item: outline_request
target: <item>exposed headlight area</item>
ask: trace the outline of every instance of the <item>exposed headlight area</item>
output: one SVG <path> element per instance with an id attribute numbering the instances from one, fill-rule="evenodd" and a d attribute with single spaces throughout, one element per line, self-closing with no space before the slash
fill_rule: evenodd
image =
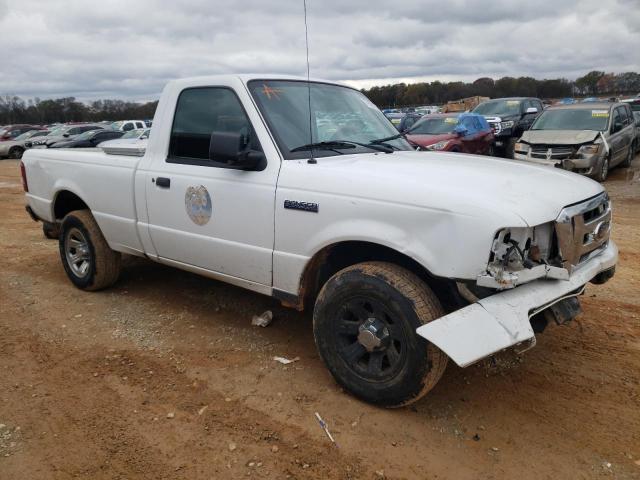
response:
<path id="1" fill-rule="evenodd" d="M 600 150 L 602 144 L 594 144 L 596 143 L 592 144 L 583 145 L 578 149 L 577 153 L 580 155 L 592 155 L 597 154 L 601 151 Z"/>
<path id="2" fill-rule="evenodd" d="M 477 286 L 503 290 L 541 278 L 567 280 L 575 269 L 605 250 L 609 242 L 611 227 L 611 204 L 606 191 L 582 202 L 565 207 L 554 221 L 531 227 L 504 228 L 497 232 L 492 243 L 486 271 L 477 277 Z"/>
<path id="3" fill-rule="evenodd" d="M 501 129 L 502 130 L 504 130 L 512 128 L 514 125 L 514 121 L 504 121 L 500 123 Z"/>
<path id="4" fill-rule="evenodd" d="M 441 141 L 431 145 L 424 147 L 428 150 L 443 150 L 448 146 L 450 142 L 448 140 L 446 141 Z"/>
<path id="5" fill-rule="evenodd" d="M 486 272 L 478 276 L 477 281 L 478 286 L 499 289 L 507 289 L 540 278 L 569 279 L 569 272 L 562 265 L 562 261 L 559 257 L 554 235 L 554 222 L 549 222 L 535 227 L 528 227 L 506 228 L 497 232 L 492 245 Z"/>

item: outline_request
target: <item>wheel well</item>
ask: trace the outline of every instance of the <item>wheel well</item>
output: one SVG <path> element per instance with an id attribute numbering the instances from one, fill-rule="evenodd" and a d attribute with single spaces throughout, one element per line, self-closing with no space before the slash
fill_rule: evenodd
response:
<path id="1" fill-rule="evenodd" d="M 65 190 L 58 193 L 56 196 L 54 203 L 54 217 L 56 220 L 60 220 L 70 212 L 76 210 L 88 209 L 89 208 L 83 200 L 74 193 Z"/>
<path id="2" fill-rule="evenodd" d="M 339 271 L 349 266 L 366 261 L 383 261 L 395 264 L 407 269 L 426 282 L 436 295 L 447 312 L 452 311 L 461 307 L 461 299 L 457 291 L 454 281 L 434 276 L 423 266 L 412 258 L 389 247 L 369 242 L 357 241 L 345 241 L 325 247 L 313 256 L 305 268 L 301 281 L 296 307 L 301 310 L 308 306 L 313 306 L 317 296 L 325 282 Z"/>

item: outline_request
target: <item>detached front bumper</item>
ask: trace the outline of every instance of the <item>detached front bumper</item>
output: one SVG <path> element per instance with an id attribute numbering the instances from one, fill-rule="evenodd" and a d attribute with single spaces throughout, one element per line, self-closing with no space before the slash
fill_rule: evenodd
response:
<path id="1" fill-rule="evenodd" d="M 589 175 L 593 173 L 594 169 L 598 164 L 601 156 L 597 154 L 571 158 L 564 158 L 560 159 L 549 156 L 549 158 L 541 158 L 531 155 L 531 151 L 527 154 L 515 152 L 514 155 L 514 159 L 549 166 L 561 168 L 565 170 L 578 172 L 579 173 Z"/>
<path id="2" fill-rule="evenodd" d="M 534 339 L 535 335 L 529 320 L 531 315 L 563 297 L 570 296 L 602 272 L 608 272 L 615 267 L 618 257 L 618 249 L 613 241 L 609 241 L 605 250 L 573 270 L 569 280 L 538 280 L 495 294 L 420 327 L 415 331 L 421 336 L 437 346 L 460 366 L 465 367 L 486 357 L 509 347 Z M 593 281 L 604 278 L 608 279 L 606 274 Z"/>

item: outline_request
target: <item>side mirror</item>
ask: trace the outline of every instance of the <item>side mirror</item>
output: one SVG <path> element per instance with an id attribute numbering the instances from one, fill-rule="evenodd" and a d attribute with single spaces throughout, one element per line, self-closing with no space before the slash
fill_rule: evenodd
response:
<path id="1" fill-rule="evenodd" d="M 258 171 L 263 170 L 266 166 L 266 158 L 263 152 L 251 149 L 249 135 L 236 132 L 219 132 L 215 131 L 211 134 L 209 146 L 209 159 L 220 164 L 226 164 L 227 168 L 252 171 Z"/>
<path id="2" fill-rule="evenodd" d="M 454 133 L 458 135 L 463 137 L 467 135 L 468 133 L 468 129 L 465 127 L 461 125 L 457 125 L 453 130 Z"/>
<path id="3" fill-rule="evenodd" d="M 64 133 L 62 136 L 66 138 L 67 138 L 71 135 L 68 133 Z"/>
<path id="4" fill-rule="evenodd" d="M 531 107 L 527 108 L 525 113 L 528 114 L 534 114 L 538 113 L 538 109 L 535 107 Z"/>

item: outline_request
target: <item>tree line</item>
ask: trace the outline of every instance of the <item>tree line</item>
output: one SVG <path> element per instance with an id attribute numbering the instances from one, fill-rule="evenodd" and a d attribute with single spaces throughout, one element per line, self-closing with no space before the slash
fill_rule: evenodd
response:
<path id="1" fill-rule="evenodd" d="M 505 77 L 495 80 L 488 77 L 479 78 L 471 83 L 463 82 L 442 82 L 438 81 L 407 84 L 403 83 L 375 87 L 361 90 L 371 101 L 381 108 L 426 105 L 440 105 L 452 100 L 476 96 L 483 96 L 493 98 L 521 96 L 527 96 L 545 99 L 557 99 L 566 97 L 635 94 L 640 93 L 640 73 L 628 72 L 617 74 L 593 71 L 573 81 L 562 78 L 540 80 L 530 77 Z"/>
<path id="2" fill-rule="evenodd" d="M 98 100 L 85 103 L 77 101 L 75 97 L 41 100 L 37 97 L 25 100 L 17 96 L 6 95 L 0 97 L 0 125 L 17 124 L 38 124 L 42 125 L 60 122 L 96 122 L 105 120 L 112 121 L 126 119 L 152 119 L 158 102 L 137 103 L 111 99 Z"/>
<path id="3" fill-rule="evenodd" d="M 617 74 L 593 71 L 571 82 L 565 78 L 540 80 L 529 77 L 505 77 L 495 80 L 488 77 L 479 78 L 472 83 L 458 82 L 442 82 L 438 81 L 409 84 L 402 83 L 391 85 L 373 87 L 361 91 L 380 108 L 443 104 L 449 101 L 478 95 L 493 98 L 516 96 L 527 96 L 549 99 L 577 96 L 587 96 L 633 94 L 640 93 L 640 73 L 628 72 Z M 37 97 L 25 100 L 18 96 L 6 95 L 0 97 L 0 125 L 23 123 L 34 124 L 46 124 L 60 122 L 94 122 L 106 120 L 112 121 L 124 119 L 148 119 L 153 118 L 158 101 L 139 103 L 112 99 L 97 100 L 86 103 L 78 101 L 75 97 L 41 100 Z"/>

